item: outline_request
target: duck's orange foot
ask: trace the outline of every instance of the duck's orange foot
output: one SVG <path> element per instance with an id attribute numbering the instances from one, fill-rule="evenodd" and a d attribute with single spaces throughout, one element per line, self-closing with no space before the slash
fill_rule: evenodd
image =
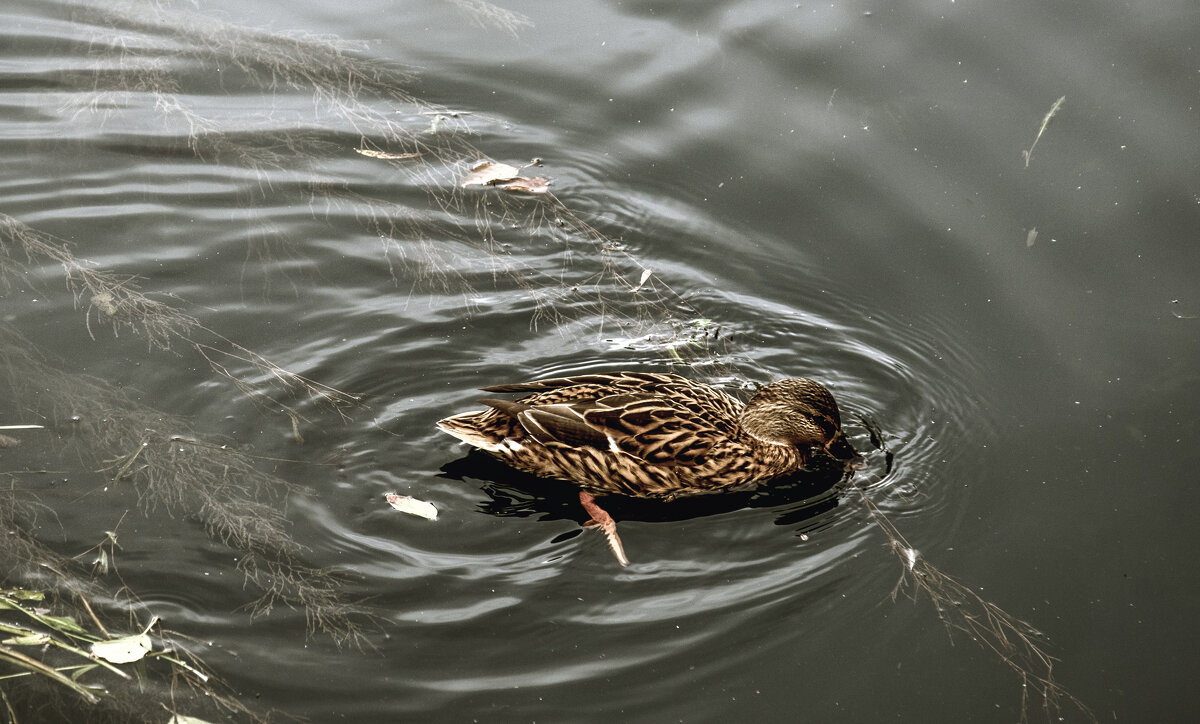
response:
<path id="1" fill-rule="evenodd" d="M 624 552 L 622 543 L 617 533 L 615 520 L 595 502 L 594 497 L 588 492 L 581 490 L 579 496 L 581 504 L 592 518 L 583 525 L 587 527 L 597 527 L 603 532 L 611 549 L 621 566 L 627 566 L 629 562 Z"/>

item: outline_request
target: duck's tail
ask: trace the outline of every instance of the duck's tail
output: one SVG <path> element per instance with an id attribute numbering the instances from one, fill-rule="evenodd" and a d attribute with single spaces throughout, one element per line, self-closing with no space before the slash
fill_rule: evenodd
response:
<path id="1" fill-rule="evenodd" d="M 435 425 L 443 431 L 474 447 L 493 453 L 512 453 L 512 442 L 502 435 L 488 429 L 488 427 L 480 424 L 483 413 L 477 412 L 469 412 L 449 417 L 438 421 Z"/>

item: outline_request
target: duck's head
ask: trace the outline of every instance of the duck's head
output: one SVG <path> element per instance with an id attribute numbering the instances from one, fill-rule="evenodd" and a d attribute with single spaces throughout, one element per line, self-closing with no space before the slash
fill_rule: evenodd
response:
<path id="1" fill-rule="evenodd" d="M 788 378 L 771 383 L 759 389 L 746 405 L 740 420 L 743 429 L 752 436 L 767 443 L 794 446 L 800 448 L 818 448 L 839 460 L 852 460 L 857 454 L 848 442 L 841 428 L 838 406 L 829 390 L 814 380 L 806 378 Z"/>

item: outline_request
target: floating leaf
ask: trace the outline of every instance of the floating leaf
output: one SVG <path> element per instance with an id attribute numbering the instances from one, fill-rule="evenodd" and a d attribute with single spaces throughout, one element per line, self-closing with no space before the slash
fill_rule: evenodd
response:
<path id="1" fill-rule="evenodd" d="M 60 632 L 85 636 L 89 633 L 80 625 L 75 620 L 68 617 L 47 615 L 35 612 L 31 612 L 32 617 L 44 625 Z"/>
<path id="2" fill-rule="evenodd" d="M 652 270 L 648 269 L 644 269 L 641 275 L 640 279 L 638 283 L 631 291 L 635 292 L 641 289 L 649 279 L 652 274 Z"/>
<path id="3" fill-rule="evenodd" d="M 175 714 L 166 724 L 213 724 L 207 720 L 206 720 L 195 717 L 184 715 Z"/>
<path id="4" fill-rule="evenodd" d="M 410 496 L 389 493 L 385 495 L 386 501 L 396 510 L 432 520 L 436 520 L 438 512 L 435 506 L 428 502 L 417 499 Z"/>
<path id="5" fill-rule="evenodd" d="M 544 194 L 549 192 L 549 179 L 542 177 L 535 177 L 531 178 L 518 177 L 516 178 L 494 182 L 495 185 L 507 191 L 518 192 L 532 194 Z"/>
<path id="6" fill-rule="evenodd" d="M 146 632 L 112 640 L 96 642 L 91 647 L 92 654 L 111 663 L 117 664 L 130 663 L 142 659 L 152 648 L 152 643 L 150 637 Z"/>
<path id="7" fill-rule="evenodd" d="M 363 148 L 356 148 L 354 152 L 367 157 L 389 160 L 396 160 L 417 158 L 422 156 L 423 154 L 419 152 L 401 153 L 394 153 L 378 150 Z"/>
<path id="8" fill-rule="evenodd" d="M 495 185 L 500 182 L 518 179 L 520 169 L 511 165 L 490 161 L 481 161 L 471 168 L 471 172 L 461 180 L 461 187 L 481 185 Z"/>

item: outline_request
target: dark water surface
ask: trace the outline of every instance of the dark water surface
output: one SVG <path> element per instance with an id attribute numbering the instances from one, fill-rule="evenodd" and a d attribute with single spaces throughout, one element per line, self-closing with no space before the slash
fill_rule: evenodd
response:
<path id="1" fill-rule="evenodd" d="M 1200 334 L 1200 8 L 1191 2 L 1097 3 L 502 2 L 510 17 L 479 2 L 406 3 L 112 3 L 10 2 L 0 13 L 0 322 L 4 324 L 0 424 L 43 423 L 0 452 L 0 480 L 42 505 L 21 524 L 53 552 L 73 557 L 117 530 L 121 547 L 94 605 L 118 613 L 112 593 L 127 584 L 144 620 L 157 614 L 253 707 L 326 721 L 1017 721 L 1022 715 L 1022 679 L 996 654 L 942 623 L 986 614 L 970 596 L 889 598 L 907 566 L 862 498 L 865 492 L 926 562 L 1042 634 L 1055 681 L 1102 721 L 1182 721 L 1196 718 L 1196 534 Z M 689 506 L 615 504 L 631 566 L 620 569 L 566 486 L 535 482 L 472 458 L 432 423 L 474 405 L 480 385 L 615 368 L 673 371 L 741 390 L 784 376 L 817 376 L 836 393 L 865 466 L 849 481 Z M 518 165 L 538 157 L 553 198 L 458 187 L 481 157 Z M 285 551 L 292 572 L 329 567 L 342 574 L 318 607 L 283 579 L 246 568 Z M 300 550 L 255 539 L 256 500 L 279 512 Z M 279 368 L 359 399 L 340 408 L 277 381 Z M 402 515 L 383 502 L 392 490 L 434 502 L 436 522 Z M 214 513 L 221 503 L 246 502 L 243 546 Z M 243 607 L 274 587 L 286 597 L 257 618 Z M 226 491 L 234 454 L 261 473 Z M 52 586 L 8 559 L 9 585 Z M 864 415 L 876 421 L 894 460 L 872 447 Z M 356 155 L 356 147 L 422 155 L 398 160 Z M 1087 713 L 1061 697 L 1063 720 L 1088 721 Z M 1044 719 L 1034 680 L 1025 713 Z M 1043 117 L 1066 96 L 1039 139 Z"/>

